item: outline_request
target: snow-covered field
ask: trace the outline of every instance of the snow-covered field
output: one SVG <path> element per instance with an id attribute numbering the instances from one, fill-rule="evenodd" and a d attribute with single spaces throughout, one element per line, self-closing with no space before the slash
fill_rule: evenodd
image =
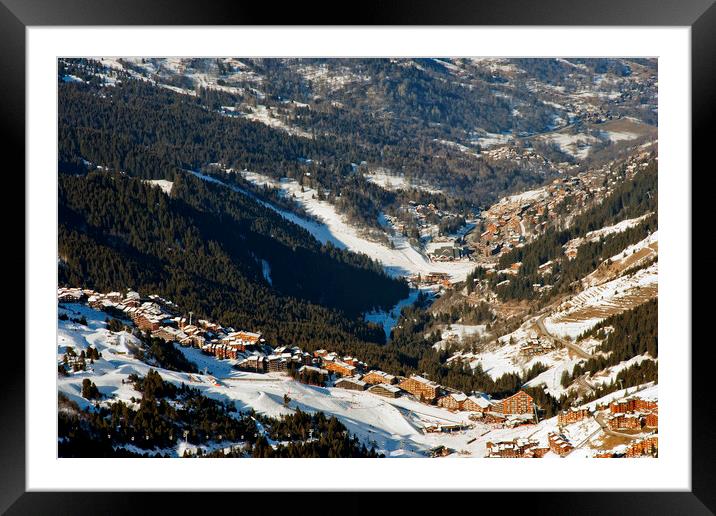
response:
<path id="1" fill-rule="evenodd" d="M 590 385 L 604 384 L 608 384 L 616 380 L 618 373 L 625 369 L 629 368 L 635 365 L 639 364 L 645 360 L 652 360 L 654 359 L 647 354 L 639 355 L 597 373 L 590 376 L 589 381 Z"/>
<path id="2" fill-rule="evenodd" d="M 330 202 L 316 199 L 316 190 L 306 187 L 301 192 L 301 186 L 297 181 L 286 178 L 276 181 L 264 175 L 245 171 L 241 173 L 244 178 L 257 185 L 269 185 L 282 191 L 286 196 L 290 196 L 311 215 L 323 223 L 310 221 L 265 203 L 291 221 L 303 227 L 322 243 L 331 242 L 337 247 L 365 254 L 381 262 L 389 274 L 396 277 L 435 272 L 447 273 L 453 281 L 462 281 L 475 267 L 474 262 L 432 262 L 409 244 L 408 239 L 399 234 L 392 238 L 394 249 L 381 243 L 369 240 L 355 227 L 349 224 Z"/>
<path id="3" fill-rule="evenodd" d="M 449 344 L 462 342 L 467 337 L 475 335 L 480 337 L 486 335 L 487 329 L 485 324 L 475 325 L 467 325 L 454 323 L 448 326 L 438 328 L 441 330 L 441 340 L 432 345 L 435 350 L 444 350 Z"/>
<path id="4" fill-rule="evenodd" d="M 621 252 L 604 261 L 597 269 L 582 279 L 582 284 L 585 288 L 599 285 L 615 278 L 627 271 L 636 267 L 643 266 L 658 256 L 658 230 L 651 234 L 641 241 L 627 247 Z"/>
<path id="5" fill-rule="evenodd" d="M 262 259 L 262 273 L 265 280 L 271 285 L 272 285 L 271 271 L 270 264 L 266 260 Z"/>
<path id="6" fill-rule="evenodd" d="M 507 197 L 499 201 L 497 204 L 514 203 L 523 203 L 529 201 L 535 201 L 543 199 L 549 195 L 545 187 L 533 190 L 527 191 Z"/>
<path id="7" fill-rule="evenodd" d="M 146 180 L 145 182 L 154 186 L 159 187 L 162 191 L 168 195 L 170 194 L 173 186 L 173 182 L 168 180 L 159 179 L 157 180 Z"/>
<path id="8" fill-rule="evenodd" d="M 658 242 L 658 231 L 655 231 L 647 237 L 641 241 L 635 244 L 631 245 L 626 248 L 621 252 L 615 255 L 610 258 L 612 262 L 616 262 L 624 259 L 635 254 L 639 251 L 655 244 Z"/>
<path id="9" fill-rule="evenodd" d="M 645 384 L 625 389 L 618 390 L 606 395 L 603 397 L 588 403 L 582 406 L 594 410 L 597 405 L 606 404 L 625 397 L 637 395 L 642 398 L 647 399 L 658 399 L 658 384 L 651 382 Z"/>
<path id="10" fill-rule="evenodd" d="M 551 367 L 568 358 L 566 350 L 558 349 L 532 356 L 526 356 L 519 354 L 520 346 L 538 337 L 538 333 L 532 320 L 524 323 L 520 328 L 513 332 L 503 336 L 476 352 L 458 351 L 449 358 L 448 362 L 456 361 L 466 363 L 474 370 L 479 366 L 493 379 L 497 379 L 507 373 L 523 373 L 538 363 Z"/>
<path id="11" fill-rule="evenodd" d="M 565 347 L 552 354 L 551 359 L 555 362 L 548 370 L 540 374 L 525 384 L 526 387 L 534 387 L 539 385 L 543 385 L 546 391 L 553 397 L 558 398 L 562 396 L 566 390 L 561 384 L 561 378 L 564 371 L 568 371 L 570 374 L 577 363 L 584 360 L 578 357 L 574 358 L 569 357 L 569 352 Z"/>
<path id="12" fill-rule="evenodd" d="M 649 212 L 640 217 L 622 220 L 618 223 L 585 233 L 587 234 L 583 237 L 579 237 L 571 240 L 564 245 L 565 249 L 576 249 L 588 242 L 595 242 L 607 236 L 621 233 L 629 229 L 637 226 L 654 213 Z"/>
<path id="13" fill-rule="evenodd" d="M 453 323 L 447 328 L 443 329 L 441 337 L 442 339 L 455 338 L 462 339 L 467 336 L 476 335 L 484 335 L 486 331 L 486 324 L 474 325 L 469 325 Z"/>
<path id="14" fill-rule="evenodd" d="M 441 193 L 439 189 L 429 186 L 412 182 L 407 178 L 403 176 L 395 175 L 389 173 L 382 168 L 373 170 L 371 172 L 364 175 L 365 179 L 387 190 L 392 191 L 404 189 L 415 188 L 431 193 Z"/>
<path id="15" fill-rule="evenodd" d="M 639 135 L 631 132 L 621 131 L 603 131 L 602 134 L 604 136 L 611 142 L 627 141 L 635 139 L 639 137 Z"/>
<path id="16" fill-rule="evenodd" d="M 493 133 L 482 131 L 479 133 L 475 133 L 471 138 L 471 143 L 479 145 L 481 148 L 486 149 L 491 147 L 508 143 L 514 139 L 513 135 L 508 133 Z"/>
<path id="17" fill-rule="evenodd" d="M 591 231 L 586 234 L 586 240 L 591 242 L 596 241 L 605 236 L 620 233 L 638 225 L 654 213 L 650 212 L 640 217 L 630 219 L 626 219 L 613 225 L 604 227 L 598 230 Z"/>
<path id="18" fill-rule="evenodd" d="M 384 170 L 380 169 L 364 175 L 367 180 L 387 190 L 392 191 L 406 189 L 412 186 L 404 176 L 393 175 L 386 173 Z"/>
<path id="19" fill-rule="evenodd" d="M 546 141 L 557 144 L 561 150 L 577 158 L 583 159 L 587 157 L 593 144 L 598 143 L 599 139 L 590 135 L 584 134 L 551 133 L 541 137 Z"/>
<path id="20" fill-rule="evenodd" d="M 479 157 L 479 155 L 476 150 L 472 148 L 456 142 L 445 140 L 439 139 L 441 140 L 435 139 L 434 141 L 455 149 L 459 151 L 472 156 Z"/>

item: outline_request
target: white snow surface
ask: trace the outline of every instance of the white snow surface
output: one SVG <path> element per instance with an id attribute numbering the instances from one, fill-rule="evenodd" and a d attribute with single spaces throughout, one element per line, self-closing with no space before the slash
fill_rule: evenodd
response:
<path id="1" fill-rule="evenodd" d="M 640 250 L 654 243 L 658 242 L 658 231 L 655 231 L 647 237 L 641 241 L 635 244 L 631 245 L 626 248 L 621 252 L 615 255 L 610 258 L 613 262 L 619 261 Z"/>
<path id="2" fill-rule="evenodd" d="M 404 299 L 400 300 L 397 304 L 388 311 L 373 311 L 365 314 L 364 319 L 369 322 L 380 324 L 383 326 L 386 338 L 389 338 L 392 330 L 395 326 L 400 316 L 401 310 L 405 307 L 414 304 L 421 290 L 425 291 L 428 289 L 411 289 L 408 296 Z"/>
<path id="3" fill-rule="evenodd" d="M 522 356 L 519 352 L 520 346 L 527 341 L 536 338 L 537 334 L 535 330 L 531 329 L 532 321 L 527 321 L 513 333 L 505 335 L 476 352 L 458 351 L 448 358 L 448 362 L 459 361 L 468 363 L 473 370 L 479 366 L 494 379 L 509 373 L 523 373 L 538 363 L 542 363 L 544 366 L 551 367 L 558 363 L 566 358 L 566 351 L 559 349 L 533 356 Z"/>
<path id="4" fill-rule="evenodd" d="M 145 180 L 146 183 L 159 187 L 162 191 L 168 195 L 170 194 L 173 186 L 173 182 L 168 180 L 159 179 L 155 180 Z"/>
<path id="5" fill-rule="evenodd" d="M 534 387 L 539 385 L 543 385 L 548 393 L 555 398 L 561 397 L 567 390 L 561 384 L 561 378 L 564 371 L 571 373 L 575 365 L 584 360 L 578 357 L 570 359 L 568 350 L 564 348 L 554 354 L 555 358 L 559 358 L 551 368 L 537 376 L 525 384 L 526 387 Z"/>
<path id="6" fill-rule="evenodd" d="M 604 136 L 611 142 L 627 141 L 635 139 L 639 137 L 639 135 L 635 133 L 624 131 L 603 131 Z"/>
<path id="7" fill-rule="evenodd" d="M 595 242 L 606 236 L 620 233 L 625 231 L 638 225 L 654 213 L 650 212 L 639 217 L 630 219 L 626 219 L 610 226 L 606 226 L 597 230 L 587 232 L 584 238 L 576 238 L 568 242 L 565 246 L 567 248 L 579 246 L 586 242 Z"/>
<path id="8" fill-rule="evenodd" d="M 312 138 L 312 135 L 308 132 L 302 129 L 290 125 L 280 118 L 273 112 L 263 105 L 259 105 L 255 107 L 250 107 L 251 111 L 243 116 L 250 121 L 258 122 L 273 128 L 281 130 L 291 135 L 298 136 L 305 138 Z"/>
<path id="9" fill-rule="evenodd" d="M 267 282 L 271 285 L 272 285 L 271 271 L 270 264 L 264 259 L 261 260 L 262 264 L 262 270 L 263 276 Z"/>
<path id="10" fill-rule="evenodd" d="M 387 190 L 392 191 L 404 189 L 414 188 L 431 193 L 441 193 L 440 189 L 430 186 L 412 181 L 404 176 L 396 175 L 390 173 L 381 167 L 370 171 L 370 173 L 364 174 L 365 179 Z"/>
<path id="11" fill-rule="evenodd" d="M 558 145 L 562 151 L 572 155 L 578 158 L 583 159 L 587 157 L 591 149 L 592 144 L 599 142 L 599 139 L 591 135 L 583 134 L 550 133 L 543 136 L 543 139 Z"/>

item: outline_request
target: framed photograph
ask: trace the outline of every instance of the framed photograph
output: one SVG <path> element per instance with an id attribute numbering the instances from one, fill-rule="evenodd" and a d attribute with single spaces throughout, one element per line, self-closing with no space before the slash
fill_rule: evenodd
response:
<path id="1" fill-rule="evenodd" d="M 691 251 L 695 225 L 709 216 L 692 216 L 692 182 L 693 159 L 709 152 L 708 128 L 713 127 L 716 8 L 709 1 L 659 4 L 603 1 L 584 6 L 516 1 L 487 6 L 431 4 L 366 8 L 346 25 L 317 25 L 307 14 L 267 13 L 255 6 L 122 3 L 2 0 L 0 10 L 6 139 L 24 171 L 25 212 L 25 354 L 7 370 L 0 443 L 4 477 L 0 508 L 10 514 L 135 512 L 142 491 L 162 491 L 165 508 L 205 510 L 208 499 L 178 493 L 278 491 L 354 492 L 329 498 L 367 509 L 364 491 L 508 492 L 546 514 L 598 513 L 712 514 L 715 506 L 708 346 L 692 346 L 693 324 L 705 318 L 706 303 L 693 303 Z"/>

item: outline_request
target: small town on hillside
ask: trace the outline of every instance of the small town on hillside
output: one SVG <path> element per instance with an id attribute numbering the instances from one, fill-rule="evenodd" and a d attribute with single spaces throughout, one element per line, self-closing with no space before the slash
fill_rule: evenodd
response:
<path id="1" fill-rule="evenodd" d="M 547 186 L 520 194 L 505 198 L 491 206 L 480 215 L 481 232 L 473 232 L 469 241 L 475 257 L 486 264 L 492 262 L 502 254 L 517 246 L 530 241 L 554 224 L 568 225 L 568 220 L 563 220 L 563 213 L 573 217 L 610 194 L 616 185 L 634 176 L 638 169 L 646 166 L 645 159 L 649 154 L 644 152 L 631 157 L 625 168 L 625 177 L 618 181 L 615 172 L 605 167 L 554 180 Z M 567 250 L 567 256 L 576 255 L 575 251 Z"/>
<path id="2" fill-rule="evenodd" d="M 428 259 L 433 263 L 460 261 L 476 262 L 489 273 L 517 274 L 522 263 L 514 263 L 507 269 L 496 271 L 495 266 L 500 256 L 535 239 L 552 226 L 567 227 L 571 219 L 592 206 L 597 205 L 613 191 L 614 187 L 633 177 L 641 169 L 647 166 L 649 152 L 645 151 L 629 157 L 623 171 L 613 170 L 607 166 L 556 179 L 549 184 L 540 188 L 504 198 L 489 207 L 453 234 L 438 236 L 434 235 L 437 226 L 430 224 L 426 214 L 431 215 L 439 220 L 452 215 L 439 211 L 434 205 L 412 204 L 409 208 L 413 212 L 421 230 L 421 239 L 427 240 L 426 251 Z M 451 285 L 449 275 L 441 272 L 412 276 L 411 284 L 415 286 L 430 285 L 447 288 Z M 581 240 L 565 243 L 564 251 L 566 258 L 571 259 L 576 257 Z M 387 216 L 396 231 L 405 232 L 405 225 Z M 547 273 L 553 263 L 547 262 L 541 266 L 540 272 Z"/>
<path id="3" fill-rule="evenodd" d="M 310 353 L 295 346 L 282 345 L 274 347 L 258 332 L 236 329 L 203 319 L 194 320 L 192 312 L 186 314 L 173 302 L 153 294 L 143 296 L 135 291 L 102 293 L 78 287 L 60 287 L 57 292 L 59 304 L 84 304 L 109 316 L 132 323 L 138 329 L 164 341 L 187 348 L 195 348 L 217 360 L 230 360 L 235 370 L 272 375 L 288 375 L 296 381 L 311 385 L 365 392 L 388 399 L 409 397 L 422 404 L 440 407 L 452 412 L 467 412 L 470 421 L 479 422 L 495 429 L 512 428 L 535 425 L 540 421 L 540 409 L 529 394 L 521 390 L 503 399 L 494 399 L 483 392 L 466 393 L 442 386 L 421 375 L 415 374 L 405 377 L 374 369 L 358 358 L 323 349 Z M 554 431 L 548 434 L 546 442 L 524 437 L 487 443 L 487 457 L 510 458 L 541 458 L 550 452 L 564 458 L 598 432 L 603 432 L 605 443 L 618 445 L 593 450 L 592 457 L 602 458 L 654 456 L 658 455 L 658 403 L 655 398 L 632 396 L 589 407 L 575 407 L 559 413 Z M 581 443 L 570 440 L 563 430 L 571 425 L 580 425 L 586 422 L 596 422 L 595 430 Z M 447 422 L 425 425 L 423 432 L 451 433 L 463 431 L 471 425 Z M 440 446 L 432 456 L 445 456 L 455 451 Z M 213 384 L 220 385 L 222 380 L 212 377 Z"/>

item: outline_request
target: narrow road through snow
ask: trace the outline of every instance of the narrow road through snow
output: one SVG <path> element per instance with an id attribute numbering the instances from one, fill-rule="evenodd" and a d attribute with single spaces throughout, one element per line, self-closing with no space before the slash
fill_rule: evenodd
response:
<path id="1" fill-rule="evenodd" d="M 536 319 L 537 325 L 539 329 L 546 337 L 558 342 L 562 344 L 579 356 L 585 359 L 589 359 L 594 356 L 583 349 L 570 341 L 563 339 L 552 334 L 548 331 L 544 324 L 544 319 L 548 316 L 544 315 Z"/>

